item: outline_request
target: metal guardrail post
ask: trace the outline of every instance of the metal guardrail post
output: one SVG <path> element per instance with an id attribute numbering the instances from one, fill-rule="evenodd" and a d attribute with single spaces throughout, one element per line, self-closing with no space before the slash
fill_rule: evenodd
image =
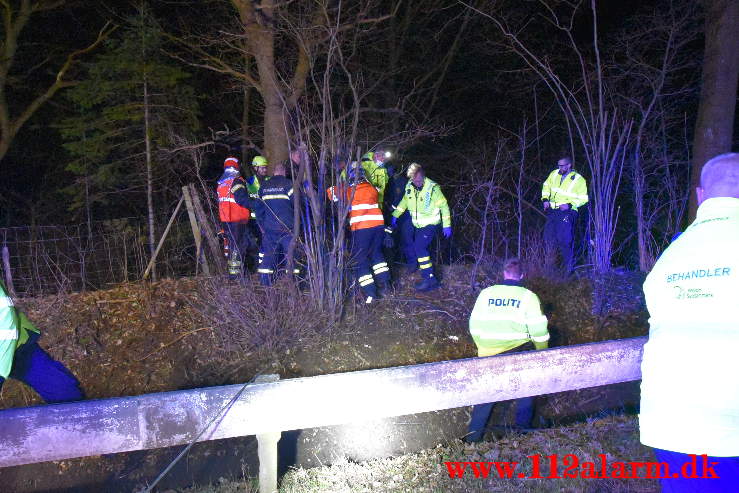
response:
<path id="1" fill-rule="evenodd" d="M 640 366 L 643 346 L 647 337 L 627 339 L 495 356 L 282 380 L 273 382 L 194 389 L 129 397 L 85 401 L 0 411 L 0 467 L 171 446 L 237 436 L 274 434 L 276 429 L 284 431 L 344 424 L 453 408 L 636 380 L 641 379 Z"/>
<path id="2" fill-rule="evenodd" d="M 256 435 L 258 443 L 259 475 L 259 493 L 277 493 L 278 463 L 278 443 L 281 437 L 281 431 L 275 432 L 263 433 Z M 256 378 L 254 383 L 271 383 L 279 381 L 280 377 L 276 374 L 271 374 L 267 375 L 261 375 Z"/>

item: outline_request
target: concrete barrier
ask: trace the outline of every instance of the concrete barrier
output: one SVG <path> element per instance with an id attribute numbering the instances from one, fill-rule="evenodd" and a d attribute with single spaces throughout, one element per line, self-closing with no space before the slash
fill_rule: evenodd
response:
<path id="1" fill-rule="evenodd" d="M 191 442 L 207 427 L 197 441 L 202 441 L 349 423 L 426 412 L 636 380 L 640 379 L 640 361 L 645 337 L 496 356 L 284 380 L 272 383 L 224 386 L 0 411 L 0 467 L 179 445 Z"/>

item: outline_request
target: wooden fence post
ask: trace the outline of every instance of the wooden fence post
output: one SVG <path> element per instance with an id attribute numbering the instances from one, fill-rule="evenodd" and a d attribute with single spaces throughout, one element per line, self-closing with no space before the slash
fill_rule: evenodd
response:
<path id="1" fill-rule="evenodd" d="M 205 234 L 205 239 L 215 264 L 217 273 L 225 273 L 221 246 L 218 243 L 216 231 L 213 230 L 211 223 L 204 210 L 198 193 L 193 184 L 187 186 L 198 225 Z"/>
<path id="2" fill-rule="evenodd" d="M 183 186 L 182 189 L 183 195 L 185 199 L 188 215 L 196 246 L 196 272 L 202 255 L 203 261 L 203 270 L 206 275 L 210 275 L 210 270 L 207 258 L 203 253 L 202 244 L 202 236 L 196 215 L 193 201 L 188 186 Z"/>
<path id="3" fill-rule="evenodd" d="M 2 249 L 2 258 L 4 270 L 6 288 L 11 296 L 15 297 L 16 295 L 13 283 L 12 274 L 10 263 L 10 259 L 9 250 L 6 244 Z"/>
<path id="4" fill-rule="evenodd" d="M 151 258 L 143 274 L 143 279 L 146 279 L 151 271 L 154 265 L 159 252 L 164 242 L 175 219 L 180 209 L 183 202 L 183 198 L 180 199 L 173 213 L 170 218 L 168 223 L 159 241 L 154 253 Z"/>

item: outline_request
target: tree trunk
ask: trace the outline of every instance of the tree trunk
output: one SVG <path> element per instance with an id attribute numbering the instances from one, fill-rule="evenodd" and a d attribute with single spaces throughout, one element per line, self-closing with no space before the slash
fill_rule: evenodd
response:
<path id="1" fill-rule="evenodd" d="M 697 199 L 694 192 L 695 187 L 699 186 L 701 170 L 705 162 L 717 155 L 731 150 L 739 68 L 739 33 L 736 28 L 739 23 L 739 3 L 735 0 L 707 0 L 705 36 L 705 49 L 700 100 L 694 138 L 691 180 L 691 190 L 689 210 L 689 221 L 694 220 L 697 208 Z"/>
<path id="2" fill-rule="evenodd" d="M 156 248 L 155 235 L 155 220 L 154 215 L 153 192 L 152 161 L 151 139 L 150 130 L 150 111 L 149 102 L 148 83 L 145 76 L 143 85 L 144 97 L 144 119 L 146 159 L 147 200 L 148 220 L 148 237 L 150 254 L 150 258 L 154 258 Z M 156 265 L 153 265 L 151 272 L 152 280 L 157 281 L 156 269 Z"/>

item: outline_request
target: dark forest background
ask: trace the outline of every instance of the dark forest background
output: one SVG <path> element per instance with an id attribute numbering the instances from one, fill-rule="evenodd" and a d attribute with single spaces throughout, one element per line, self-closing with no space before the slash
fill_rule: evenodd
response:
<path id="1" fill-rule="evenodd" d="M 737 8 L 724 0 L 637 0 L 586 2 L 500 0 L 348 1 L 96 1 L 8 0 L 0 2 L 3 11 L 2 120 L 0 226 L 83 225 L 126 218 L 139 218 L 147 231 L 141 242 L 152 248 L 181 196 L 181 185 L 196 183 L 205 191 L 213 188 L 228 150 L 239 152 L 247 162 L 260 152 L 276 163 L 302 144 L 307 165 L 293 174 L 307 172 L 315 186 L 329 185 L 335 175 L 332 158 L 340 150 L 363 152 L 381 143 L 396 151 L 393 164 L 398 174 L 412 161 L 420 162 L 443 188 L 453 207 L 454 238 L 446 253 L 478 262 L 515 253 L 533 258 L 541 254 L 540 184 L 562 155 L 573 155 L 576 169 L 588 178 L 591 200 L 588 263 L 601 271 L 617 264 L 646 271 L 689 217 L 691 169 L 694 158 L 701 99 L 720 95 L 731 109 L 720 146 L 737 148 L 733 129 L 736 82 L 719 84 L 715 94 L 700 95 L 706 50 L 737 48 L 736 28 L 728 28 Z M 706 25 L 714 38 L 725 36 L 720 43 L 706 46 Z"/>

